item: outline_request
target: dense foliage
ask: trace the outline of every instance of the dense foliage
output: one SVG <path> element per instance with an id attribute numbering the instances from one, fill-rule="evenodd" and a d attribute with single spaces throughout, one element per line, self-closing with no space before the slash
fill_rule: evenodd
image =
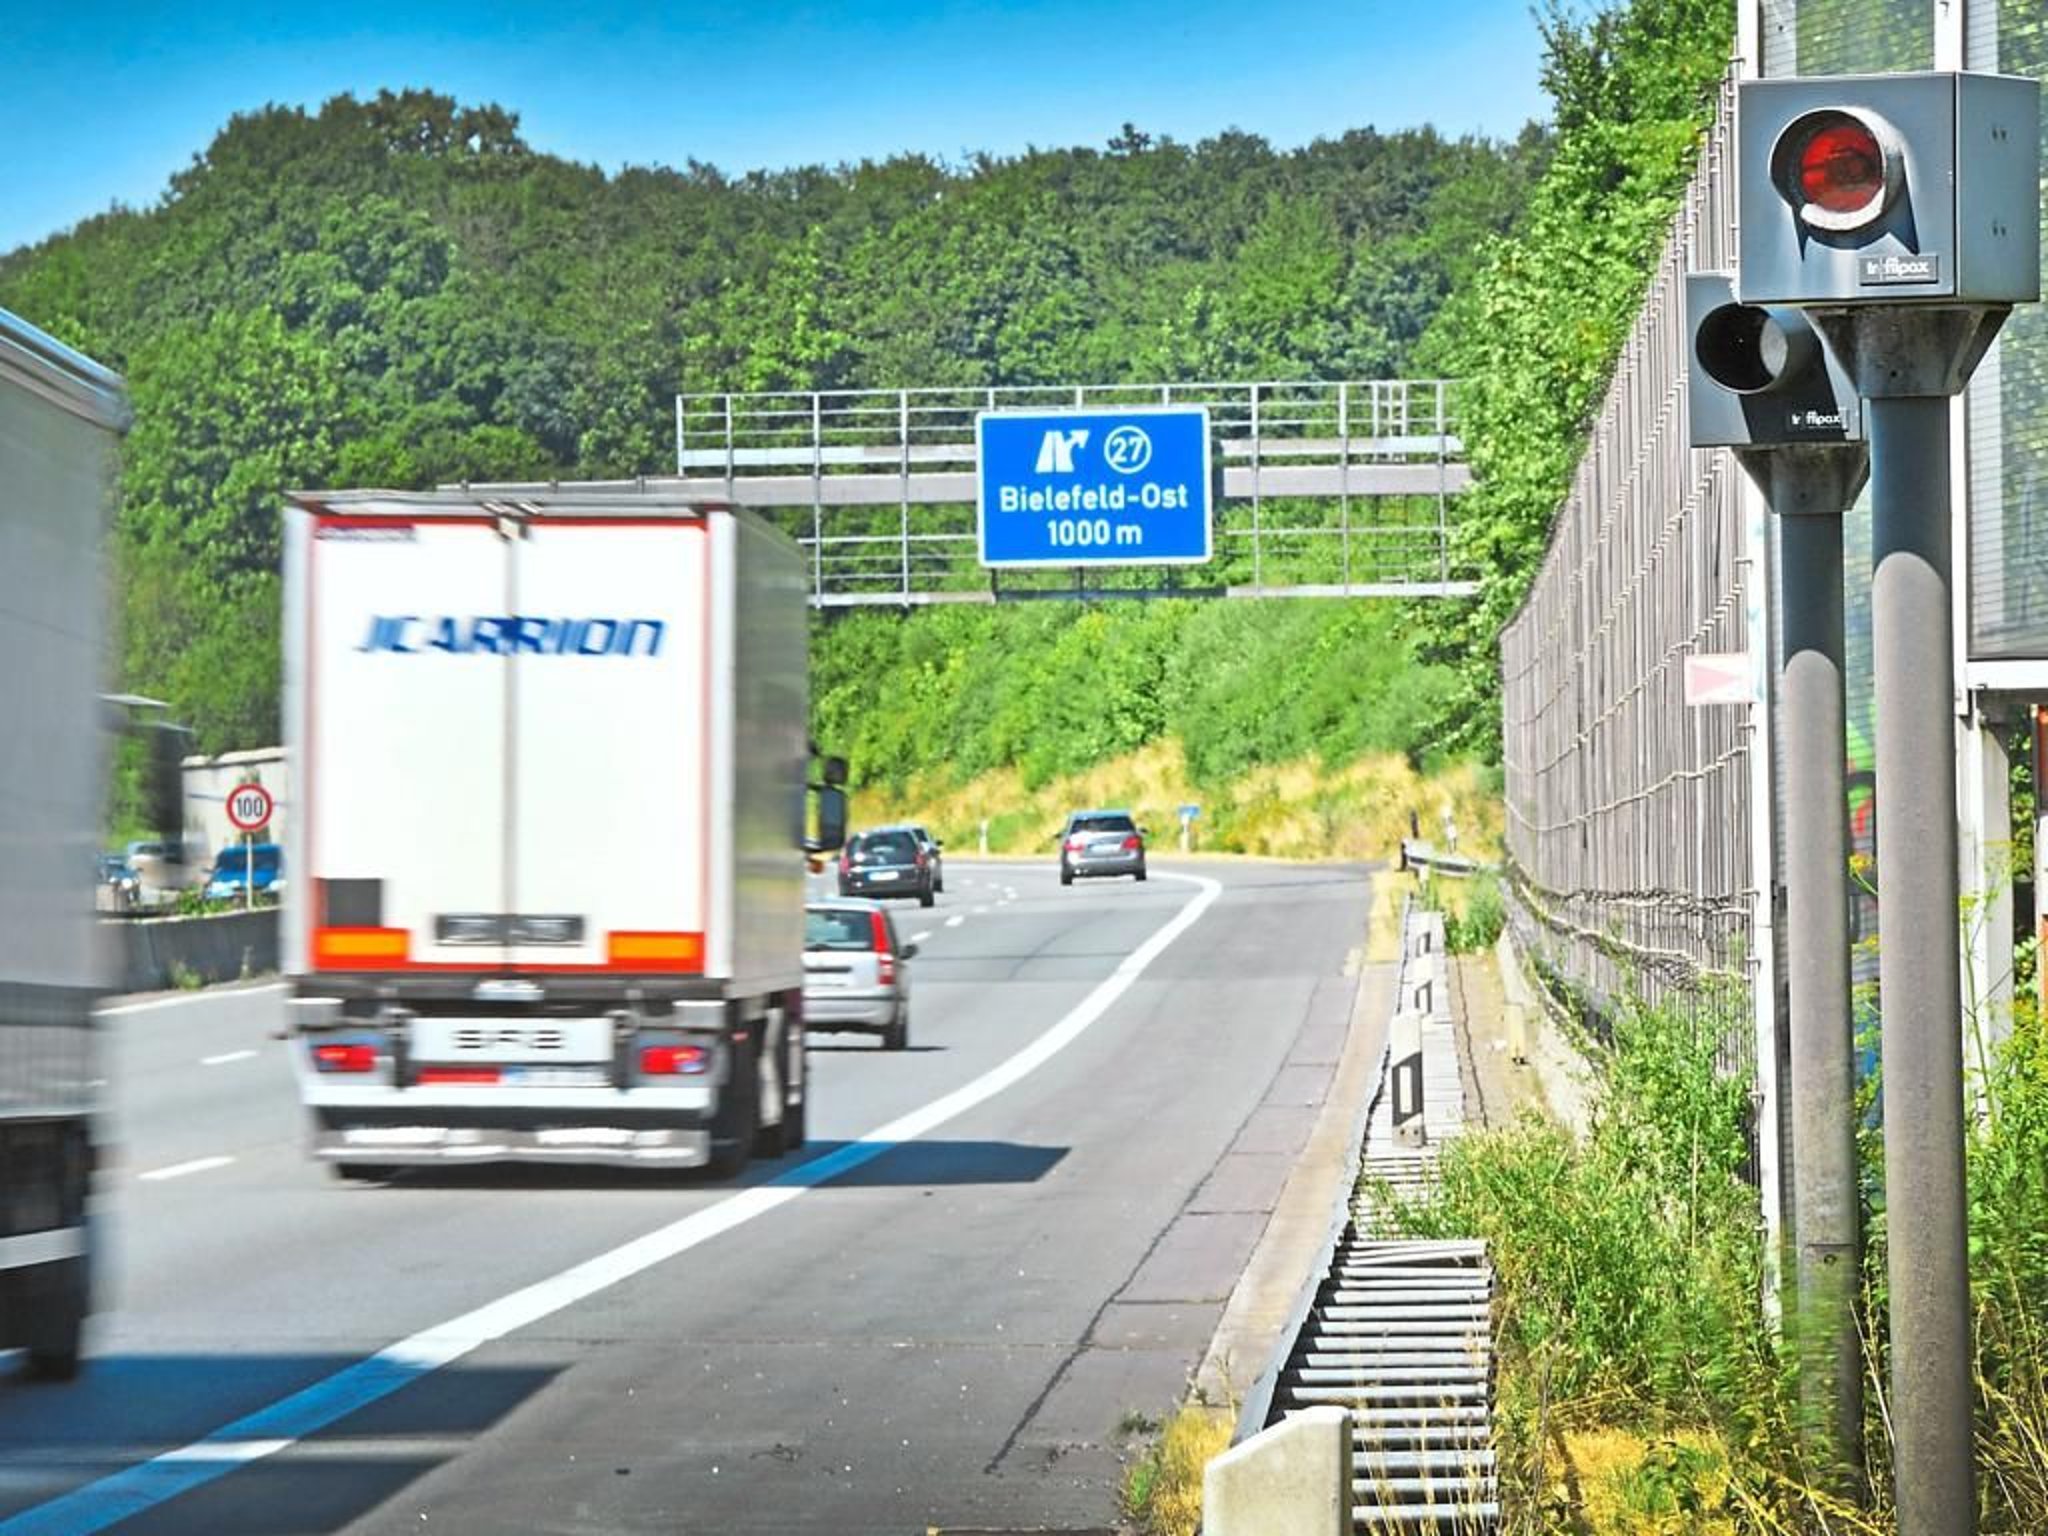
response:
<path id="1" fill-rule="evenodd" d="M 129 374 L 138 418 L 128 457 L 119 555 L 126 603 L 126 684 L 173 700 L 210 749 L 276 738 L 277 495 L 296 483 L 423 485 L 450 480 L 669 472 L 675 390 L 1398 375 L 1440 304 L 1526 204 L 1549 141 L 1533 128 L 1515 145 L 1364 129 L 1290 153 L 1235 132 L 1189 147 L 1128 129 L 1103 150 L 1066 149 L 946 166 L 921 157 L 731 178 L 700 164 L 605 173 L 531 151 L 509 111 L 411 92 L 237 116 L 149 210 L 117 210 L 0 261 L 0 303 Z"/>
<path id="2" fill-rule="evenodd" d="M 1483 582 L 1478 602 L 1439 615 L 1435 637 L 1459 666 L 1461 681 L 1453 708 L 1442 717 L 1443 734 L 1457 744 L 1493 751 L 1499 732 L 1497 637 L 1527 591 L 1629 327 L 1694 166 L 1735 36 L 1732 0 L 1630 0 L 1581 20 L 1553 0 L 1543 19 L 1546 85 L 1556 104 L 1557 152 L 1516 235 L 1496 242 L 1475 281 L 1455 292 L 1415 354 L 1421 370 L 1464 380 L 1460 427 L 1477 484 L 1460 506 L 1461 562 Z"/>
<path id="3" fill-rule="evenodd" d="M 1408 752 L 1447 690 L 1447 673 L 1416 660 L 1407 611 L 1389 605 L 1163 600 L 1090 605 L 1035 603 L 1003 608 L 945 606 L 912 618 L 856 613 L 829 623 L 829 641 L 815 646 L 815 713 L 819 738 L 849 756 L 856 785 L 898 781 L 935 772 L 956 782 L 1014 764 L 1028 788 L 1166 738 L 1180 741 L 1194 783 L 1220 787 L 1261 763 L 1313 757 L 1339 763 L 1368 752 Z"/>

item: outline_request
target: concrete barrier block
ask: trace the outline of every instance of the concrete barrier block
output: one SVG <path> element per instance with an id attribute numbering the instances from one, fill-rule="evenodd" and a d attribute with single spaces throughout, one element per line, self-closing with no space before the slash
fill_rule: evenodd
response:
<path id="1" fill-rule="evenodd" d="M 1398 1011 L 1390 1022 L 1388 1041 L 1388 1081 L 1390 1092 L 1390 1122 L 1396 1144 L 1410 1148 L 1423 1146 L 1426 1136 L 1423 1041 L 1424 1014 L 1411 1008 Z"/>
<path id="2" fill-rule="evenodd" d="M 120 946 L 116 985 L 122 993 L 148 992 L 171 989 L 189 978 L 208 983 L 234 980 L 244 975 L 276 970 L 279 960 L 279 912 L 275 907 L 186 917 L 108 920 Z"/>
<path id="3" fill-rule="evenodd" d="M 1210 1461 L 1204 1473 L 1203 1536 L 1349 1536 L 1352 1528 L 1352 1423 L 1349 1409 L 1327 1406 L 1297 1411 Z"/>

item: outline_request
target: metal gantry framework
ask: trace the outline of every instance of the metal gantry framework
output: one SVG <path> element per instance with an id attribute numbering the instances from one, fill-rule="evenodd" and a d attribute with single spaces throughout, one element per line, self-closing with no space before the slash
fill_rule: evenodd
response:
<path id="1" fill-rule="evenodd" d="M 804 545 L 811 559 L 813 604 L 820 606 L 905 605 L 1075 591 L 1077 579 L 1058 572 L 1006 573 L 999 588 L 979 566 L 975 523 L 975 418 L 982 411 L 1206 406 L 1221 468 L 1215 562 L 1169 575 L 1135 568 L 1118 574 L 1116 590 L 1197 592 L 1238 596 L 1463 596 L 1477 589 L 1454 559 L 1455 498 L 1471 481 L 1456 429 L 1456 389 L 1449 381 L 1382 380 L 1003 387 L 683 394 L 675 402 L 677 473 L 737 503 L 769 510 Z"/>
<path id="2" fill-rule="evenodd" d="M 1520 927 L 1545 969 L 1600 1003 L 1693 990 L 1715 978 L 1749 981 L 1758 888 L 1751 829 L 1759 801 L 1750 709 L 1737 705 L 1688 708 L 1683 687 L 1686 658 L 1701 654 L 1766 652 L 1761 624 L 1764 564 L 1747 528 L 1741 477 L 1727 454 L 1694 454 L 1686 429 L 1685 272 L 1722 267 L 1732 256 L 1731 79 L 1701 166 L 1632 331 L 1534 586 L 1502 638 L 1507 841 Z"/>

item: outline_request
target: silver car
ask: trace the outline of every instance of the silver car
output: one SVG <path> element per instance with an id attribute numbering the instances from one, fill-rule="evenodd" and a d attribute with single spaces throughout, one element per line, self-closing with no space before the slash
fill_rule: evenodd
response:
<path id="1" fill-rule="evenodd" d="M 812 1032 L 853 1031 L 878 1034 L 885 1049 L 900 1050 L 908 1045 L 909 989 L 908 961 L 918 952 L 916 944 L 900 942 L 887 907 L 873 900 L 842 898 L 810 904 L 806 906 L 804 1013 L 806 1029 Z"/>
<path id="2" fill-rule="evenodd" d="M 1096 810 L 1072 812 L 1060 837 L 1060 881 L 1069 886 L 1076 877 L 1130 875 L 1142 883 L 1147 877 L 1144 833 L 1127 810 Z"/>

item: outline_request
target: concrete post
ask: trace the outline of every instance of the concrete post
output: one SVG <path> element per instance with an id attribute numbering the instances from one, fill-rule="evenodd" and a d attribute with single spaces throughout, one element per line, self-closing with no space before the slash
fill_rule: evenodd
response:
<path id="1" fill-rule="evenodd" d="M 1869 304 L 1806 312 L 1866 401 L 1873 509 L 1872 627 L 1876 725 L 1877 871 L 1884 926 L 1879 948 L 1892 1419 L 1900 1536 L 1971 1536 L 1975 1529 L 1973 1374 L 1964 1151 L 1950 453 L 1951 404 L 2010 311 L 2006 306 Z"/>
<path id="2" fill-rule="evenodd" d="M 1932 395 L 1872 399 L 1873 541 L 1872 615 L 1879 800 L 1877 869 L 1885 923 L 1879 950 L 1894 1425 L 1901 1536 L 1965 1536 L 1975 1528 L 1971 1327 L 1963 1127 L 1963 1076 L 1950 574 L 1947 399 Z"/>
<path id="3" fill-rule="evenodd" d="M 1853 1498 L 1861 1492 L 1861 1354 L 1855 1307 L 1860 1271 L 1860 1200 L 1855 1141 L 1855 1073 L 1848 911 L 1848 836 L 1845 785 L 1843 550 L 1839 502 L 1834 515 L 1787 516 L 1779 524 L 1784 593 L 1779 686 L 1782 740 L 1787 763 L 1784 800 L 1796 1308 L 1793 1325 L 1801 1369 L 1801 1403 L 1810 1449 L 1830 1471 L 1837 1491 Z"/>
<path id="4" fill-rule="evenodd" d="M 2034 934 L 2048 948 L 2048 793 L 2043 793 L 2044 774 L 2048 774 L 2048 708 L 2036 705 L 2030 711 L 2035 793 L 2034 861 L 2033 873 Z M 2037 957 L 2036 970 L 2037 1000 L 2048 1006 L 2048 966 Z"/>
<path id="5" fill-rule="evenodd" d="M 1203 1536 L 1352 1536 L 1352 1423 L 1349 1409 L 1327 1405 L 1291 1412 L 1280 1422 L 1215 1457 L 1204 1470 Z"/>

